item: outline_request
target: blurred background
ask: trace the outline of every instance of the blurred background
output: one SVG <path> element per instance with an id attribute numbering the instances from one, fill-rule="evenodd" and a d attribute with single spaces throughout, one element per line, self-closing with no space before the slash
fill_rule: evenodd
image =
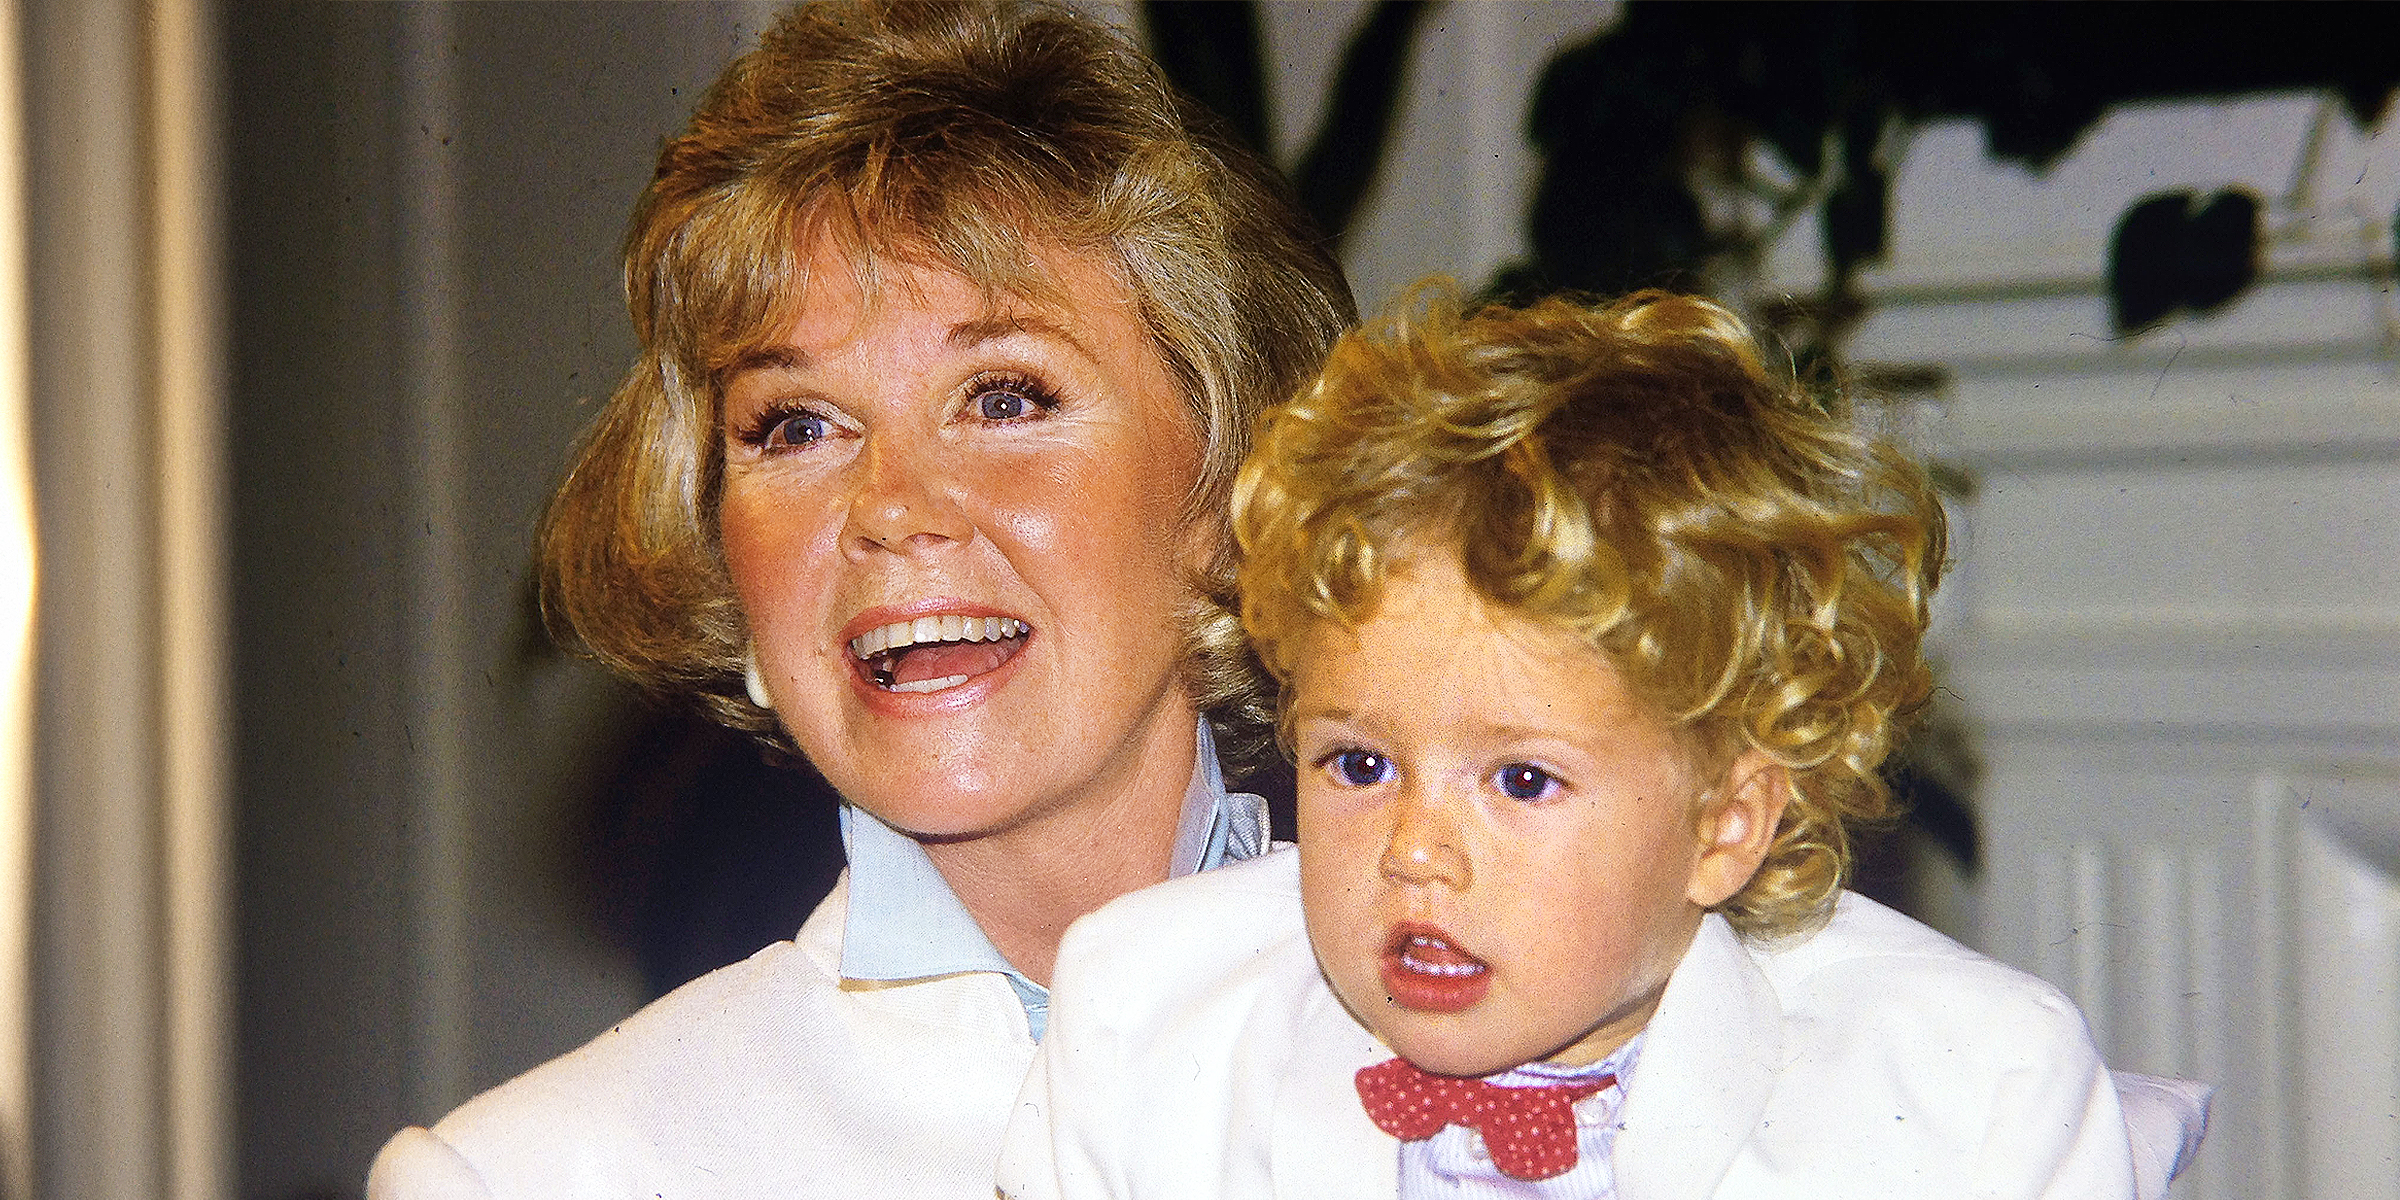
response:
<path id="1" fill-rule="evenodd" d="M 7 0 L 0 15 L 0 749 L 0 1196 L 290 1200 L 355 1194 L 381 1140 L 593 1035 L 664 988 L 791 932 L 840 865 L 823 789 L 551 649 L 529 607 L 530 529 L 575 436 L 633 356 L 617 287 L 617 239 L 660 142 L 776 7 L 691 3 L 207 3 L 202 0 Z M 1861 882 L 1980 949 L 2053 980 L 2081 1002 L 2114 1065 L 2217 1083 L 2216 1125 L 2178 1197 L 2400 1196 L 2400 324 L 2392 251 L 2400 213 L 2399 69 L 2375 7 L 1687 6 L 1346 2 L 1099 6 L 1284 168 L 1339 244 L 1363 307 L 1437 272 L 1472 290 L 1704 288 L 1751 314 L 1804 374 L 1872 392 L 1938 465 L 1960 533 L 1936 631 L 1944 691 L 1901 776 L 1919 816 L 1878 844 Z"/>

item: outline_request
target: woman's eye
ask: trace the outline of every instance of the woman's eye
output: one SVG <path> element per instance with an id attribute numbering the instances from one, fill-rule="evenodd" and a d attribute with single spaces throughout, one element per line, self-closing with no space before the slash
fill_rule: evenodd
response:
<path id="1" fill-rule="evenodd" d="M 978 381 L 974 386 L 969 406 L 975 417 L 985 422 L 1010 423 L 1022 421 L 1057 407 L 1057 398 L 1035 380 L 1008 375 Z"/>
<path id="2" fill-rule="evenodd" d="M 976 398 L 977 416 L 990 421 L 1011 421 L 1022 417 L 1032 406 L 1025 397 L 1007 391 L 988 391 Z"/>
<path id="3" fill-rule="evenodd" d="M 832 426 L 824 418 L 813 413 L 800 412 L 785 415 L 774 423 L 768 434 L 767 443 L 772 446 L 803 447 L 814 443 L 831 434 Z"/>
<path id="4" fill-rule="evenodd" d="M 807 447 L 833 434 L 836 427 L 827 418 L 807 409 L 773 408 L 759 415 L 739 437 L 742 442 L 769 452 Z"/>
<path id="5" fill-rule="evenodd" d="M 1336 752 L 1326 760 L 1326 766 L 1340 783 L 1352 787 L 1368 787 L 1387 781 L 1393 772 L 1389 759 L 1374 752 L 1354 749 Z"/>
<path id="6" fill-rule="evenodd" d="M 1495 784 L 1502 793 L 1516 800 L 1527 801 L 1542 799 L 1551 794 L 1560 786 L 1556 777 L 1539 767 L 1522 763 L 1515 763 L 1501 768 L 1494 777 Z"/>

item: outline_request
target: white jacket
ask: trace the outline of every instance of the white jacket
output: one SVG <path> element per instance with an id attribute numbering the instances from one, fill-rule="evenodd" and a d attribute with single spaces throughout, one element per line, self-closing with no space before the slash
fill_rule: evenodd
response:
<path id="1" fill-rule="evenodd" d="M 791 942 L 781 942 L 675 990 L 594 1041 L 469 1101 L 430 1129 L 405 1130 L 385 1147 L 369 1176 L 369 1200 L 755 1200 L 799 1196 L 990 1200 L 991 1167 L 1007 1114 L 1034 1052 L 1023 1007 L 1003 975 L 983 971 L 893 986 L 841 982 L 840 958 L 848 895 L 847 874 Z"/>
<path id="2" fill-rule="evenodd" d="M 2087 1200 L 2135 1196 L 2134 1167 L 2117 1093 L 2076 1008 L 2050 985 L 1975 954 L 1919 924 L 1855 895 L 1844 895 L 1829 926 L 1807 938 L 1767 948 L 1743 944 L 1720 917 L 1709 916 L 1669 982 L 1628 1087 L 1613 1163 L 1622 1200 L 1781 1197 L 2051 1197 Z M 1302 926 L 1296 855 L 1288 852 L 1129 895 L 1076 924 L 1061 950 L 1048 1035 L 1004 1142 L 998 1182 L 1022 1198 L 1388 1200 L 1396 1193 L 1397 1143 L 1367 1120 L 1354 1092 L 1353 1072 L 1392 1055 L 1344 1010 L 1322 980 Z"/>

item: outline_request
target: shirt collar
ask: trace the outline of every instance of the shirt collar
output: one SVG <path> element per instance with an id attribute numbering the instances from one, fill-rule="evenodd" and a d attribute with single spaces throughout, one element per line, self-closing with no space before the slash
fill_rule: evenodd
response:
<path id="1" fill-rule="evenodd" d="M 1011 967 L 954 894 L 917 841 L 853 806 L 844 805 L 839 814 L 848 862 L 848 904 L 840 965 L 844 978 L 888 982 L 985 971 L 1004 973 L 1032 1011 L 1037 996 L 1045 1006 L 1047 991 Z M 1266 803 L 1256 795 L 1226 792 L 1208 722 L 1198 722 L 1196 763 L 1186 791 L 1170 869 L 1176 877 L 1256 856 L 1267 847 Z"/>
<path id="2" fill-rule="evenodd" d="M 1528 1063 L 1485 1078 L 1488 1082 L 1502 1086 L 1537 1086 L 1581 1082 L 1604 1076 L 1614 1076 L 1621 1091 L 1633 1075 L 1648 1030 L 1637 1031 L 1625 1044 L 1596 1062 L 1577 1068 L 1546 1062 Z"/>

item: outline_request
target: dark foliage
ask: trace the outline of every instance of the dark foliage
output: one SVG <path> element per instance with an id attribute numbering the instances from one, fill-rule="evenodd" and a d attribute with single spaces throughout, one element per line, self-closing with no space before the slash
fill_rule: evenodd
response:
<path id="1" fill-rule="evenodd" d="M 2245 190 L 2231 189 L 2216 193 L 2204 202 L 2192 191 L 2167 192 L 2146 198 L 2127 211 L 2117 228 L 2110 248 L 2109 279 L 2114 325 L 2121 334 L 2151 329 L 2180 311 L 2211 312 L 2225 305 L 2255 281 L 2259 267 L 2261 202 Z"/>
<path id="2" fill-rule="evenodd" d="M 1601 291 L 1685 279 L 1724 244 L 1713 240 L 1689 191 L 1693 178 L 1757 138 L 1806 176 L 1837 166 L 1821 218 L 1837 287 L 1886 248 L 1890 179 L 1880 153 L 1889 132 L 1936 118 L 1966 116 L 1985 126 L 1992 154 L 2042 170 L 2067 153 L 2113 104 L 2297 89 L 2328 89 L 2363 123 L 2376 119 L 2400 78 L 2400 57 L 2390 53 L 2386 10 L 2373 5 L 1669 4 L 1635 2 L 1618 26 L 1556 58 L 1538 89 L 1528 129 L 1547 162 L 1528 227 L 1535 253 L 1520 282 Z M 2198 249 L 2211 257 L 2208 265 L 2136 264 L 2133 275 L 2221 278 L 2237 204 L 2208 210 L 2205 234 L 2166 241 L 2173 252 Z"/>

